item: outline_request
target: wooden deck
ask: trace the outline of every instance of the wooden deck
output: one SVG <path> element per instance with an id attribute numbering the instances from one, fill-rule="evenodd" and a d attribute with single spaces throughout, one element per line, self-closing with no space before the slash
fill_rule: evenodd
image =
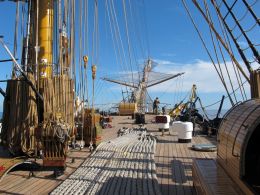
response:
<path id="1" fill-rule="evenodd" d="M 194 151 L 189 148 L 196 143 L 215 143 L 214 138 L 203 137 L 199 136 L 193 138 L 192 143 L 178 143 L 177 139 L 176 132 L 172 131 L 170 133 L 166 132 L 164 136 L 158 130 L 157 125 L 151 122 L 154 116 L 148 115 L 146 118 L 148 132 L 152 132 L 157 138 L 157 145 L 155 158 L 157 169 L 157 174 L 158 180 L 162 194 L 196 194 L 196 193 L 193 187 L 192 176 L 192 158 L 216 158 L 216 152 L 204 152 Z M 87 147 L 80 151 L 71 151 L 68 157 L 67 162 L 68 162 L 65 174 L 57 178 L 53 177 L 52 172 L 37 172 L 34 177 L 29 177 L 29 172 L 23 171 L 15 171 L 7 174 L 0 183 L 0 194 L 47 194 L 57 186 L 74 171 L 83 161 L 86 158 L 90 155 Z M 104 140 L 116 138 L 118 129 L 122 127 L 136 127 L 131 117 L 125 116 L 115 116 L 112 123 L 113 128 L 108 129 L 104 129 Z M 72 158 L 75 158 L 75 163 L 71 162 Z"/>
<path id="2" fill-rule="evenodd" d="M 196 190 L 199 194 L 220 195 L 240 195 L 244 194 L 240 189 L 238 185 L 234 183 L 232 179 L 229 177 L 225 171 L 215 160 L 211 159 L 197 159 L 193 161 L 193 180 Z"/>

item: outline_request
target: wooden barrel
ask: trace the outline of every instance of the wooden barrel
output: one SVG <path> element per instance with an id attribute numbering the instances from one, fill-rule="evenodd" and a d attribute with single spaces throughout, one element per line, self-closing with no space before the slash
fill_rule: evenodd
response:
<path id="1" fill-rule="evenodd" d="M 254 194 L 253 189 L 249 190 L 251 184 L 245 178 L 247 174 L 245 170 L 249 163 L 247 158 L 248 154 L 248 148 L 252 143 L 252 135 L 255 135 L 255 132 L 259 132 L 260 122 L 260 99 L 252 99 L 254 100 L 249 100 L 233 107 L 224 117 L 221 124 L 220 123 L 218 138 L 218 156 L 217 160 L 226 171 L 229 175 L 241 188 L 245 194 Z M 258 155 L 259 159 L 259 152 L 256 151 L 254 155 Z M 259 133 L 256 134 L 259 136 Z M 260 181 L 260 178 L 257 179 Z M 260 137 L 259 140 L 260 143 Z"/>

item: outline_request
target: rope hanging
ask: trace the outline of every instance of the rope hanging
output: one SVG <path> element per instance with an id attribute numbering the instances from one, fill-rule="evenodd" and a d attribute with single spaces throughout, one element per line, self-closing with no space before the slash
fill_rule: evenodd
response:
<path id="1" fill-rule="evenodd" d="M 210 27 L 209 27 L 211 38 L 213 45 L 214 51 L 218 64 L 220 73 L 223 81 L 225 82 L 225 78 L 224 78 L 222 69 L 220 63 L 220 62 L 217 51 L 216 45 L 213 37 L 213 33 Z M 226 62 L 220 46 L 219 42 L 218 38 L 217 41 L 218 47 L 220 52 L 225 66 L 226 72 L 228 76 L 229 81 L 232 91 L 232 93 L 233 91 L 234 93 L 234 89 L 229 72 L 227 68 Z M 213 23 L 208 7 L 207 2 L 204 0 L 204 5 L 206 10 L 206 14 L 209 19 L 209 20 L 213 25 Z M 237 94 L 233 93 L 234 96 L 234 98 L 237 104 L 237 100 L 236 95 Z"/>
<path id="2" fill-rule="evenodd" d="M 185 0 L 182 0 L 184 6 L 194 26 L 199 36 L 200 40 L 201 40 L 206 51 L 218 75 L 229 97 L 229 99 L 232 105 L 234 105 L 232 98 L 229 96 L 229 92 L 225 82 L 222 78 L 211 55 L 201 34 L 189 10 L 185 2 Z"/>
<path id="3" fill-rule="evenodd" d="M 198 1 L 193 0 L 193 2 L 198 9 L 205 20 L 211 28 L 215 34 L 217 38 L 221 43 L 232 59 L 240 71 L 250 84 L 250 80 L 249 78 L 240 65 L 229 48 L 225 43 L 215 28 L 212 23 L 210 23 L 209 19 L 208 19 L 198 3 L 196 2 Z M 252 68 L 249 66 L 247 66 L 248 71 L 251 72 L 252 72 Z"/>
<path id="4" fill-rule="evenodd" d="M 241 74 L 238 68 L 234 63 L 233 59 L 231 57 L 231 61 L 236 77 L 236 78 L 238 82 L 238 83 L 240 87 L 241 85 L 240 92 L 242 96 L 243 100 L 247 99 L 246 94 L 244 87 L 244 85 L 242 85 L 242 81 Z M 224 28 L 223 23 L 222 21 L 221 23 L 221 19 L 218 13 L 217 12 L 217 17 L 219 25 L 220 25 L 222 34 L 223 34 L 224 40 L 227 44 L 231 52 L 234 53 L 232 49 L 230 40 L 227 33 L 228 33 L 226 28 Z M 222 51 L 221 53 L 223 53 Z"/>
<path id="5" fill-rule="evenodd" d="M 90 140 L 90 144 L 89 148 L 91 152 L 93 149 L 93 140 L 95 124 L 95 119 L 94 104 L 95 90 L 95 86 L 96 72 L 97 68 L 96 65 L 92 64 L 91 71 L 92 69 L 92 100 L 91 117 L 91 127 Z M 92 62 L 95 61 L 97 62 L 98 60 L 97 46 L 98 42 L 97 40 L 98 34 L 98 7 L 97 0 L 95 0 L 94 17 L 94 26 L 93 37 L 92 54 Z"/>
<path id="6" fill-rule="evenodd" d="M 16 10 L 15 25 L 14 40 L 13 56 L 16 58 L 17 48 L 18 34 L 18 30 L 19 22 L 20 14 L 19 10 L 20 8 L 20 4 L 18 0 L 16 3 Z M 15 75 L 15 64 L 13 61 L 12 68 L 12 77 L 16 76 Z"/>

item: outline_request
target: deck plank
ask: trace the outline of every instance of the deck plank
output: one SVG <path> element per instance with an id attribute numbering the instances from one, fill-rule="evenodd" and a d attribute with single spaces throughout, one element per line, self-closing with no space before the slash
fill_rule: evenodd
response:
<path id="1" fill-rule="evenodd" d="M 155 157 L 157 178 L 162 194 L 170 195 L 174 194 L 178 195 L 185 194 L 196 194 L 193 187 L 193 182 L 191 178 L 192 174 L 191 169 L 192 160 L 195 158 L 216 158 L 216 152 L 201 152 L 190 150 L 191 144 L 204 143 L 215 143 L 214 138 L 210 139 L 205 136 L 197 136 L 193 138 L 192 143 L 178 143 L 177 133 L 173 130 L 169 133 L 165 131 L 164 137 L 158 130 L 158 125 L 150 122 L 155 117 L 151 115 L 147 115 L 145 120 L 149 123 L 146 124 L 148 131 L 154 134 L 157 139 L 157 145 Z M 28 177 L 29 173 L 27 172 L 16 171 L 7 174 L 0 183 L 0 194 L 48 194 L 74 171 L 88 156 L 90 154 L 88 148 L 85 148 L 80 151 L 72 151 L 68 154 L 67 167 L 65 174 L 57 178 L 51 177 L 52 172 L 39 172 L 35 173 L 36 177 Z M 112 123 L 113 128 L 105 129 L 103 131 L 103 140 L 109 140 L 117 137 L 117 132 L 120 127 L 137 127 L 129 116 L 115 116 Z M 72 158 L 75 158 L 75 162 L 71 163 Z M 134 183 L 132 184 L 135 186 L 138 184 Z"/>
<path id="2" fill-rule="evenodd" d="M 161 132 L 157 132 L 155 125 L 151 125 L 150 128 L 151 131 L 155 132 L 158 140 L 158 144 L 159 149 L 157 151 L 161 150 L 165 150 L 164 155 L 160 154 L 163 152 L 157 152 L 155 160 L 157 164 L 157 173 L 159 184 L 162 190 L 162 194 L 197 194 L 193 187 L 192 174 L 192 165 L 193 159 L 198 158 L 216 158 L 216 152 L 202 152 L 194 151 L 190 149 L 192 144 L 207 143 L 211 143 L 216 144 L 215 138 L 210 139 L 206 136 L 197 136 L 192 138 L 192 143 L 178 143 L 178 139 L 177 134 L 174 130 L 171 130 L 171 134 L 169 136 L 166 132 L 164 136 L 161 135 Z M 160 158 L 164 158 L 163 164 L 163 168 L 160 167 L 162 162 Z M 169 176 L 168 177 L 168 181 L 164 179 L 165 175 Z M 167 185 L 167 191 L 163 187 Z"/>

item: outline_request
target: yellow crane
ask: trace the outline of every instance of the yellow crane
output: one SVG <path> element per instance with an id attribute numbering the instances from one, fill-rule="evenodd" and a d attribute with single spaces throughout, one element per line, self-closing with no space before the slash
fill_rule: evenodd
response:
<path id="1" fill-rule="evenodd" d="M 169 112 L 169 115 L 174 119 L 181 115 L 182 111 L 186 109 L 187 109 L 188 106 L 193 104 L 196 101 L 197 97 L 197 91 L 196 93 L 197 88 L 195 84 L 192 85 L 194 86 L 192 86 L 190 95 L 189 100 L 187 103 L 183 103 L 183 101 L 182 101 L 178 104 L 176 104 L 174 108 Z"/>

